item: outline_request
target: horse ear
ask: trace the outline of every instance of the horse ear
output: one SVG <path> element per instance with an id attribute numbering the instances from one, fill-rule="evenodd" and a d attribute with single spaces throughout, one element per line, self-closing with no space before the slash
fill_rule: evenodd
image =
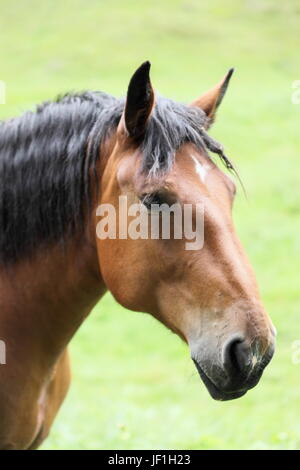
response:
<path id="1" fill-rule="evenodd" d="M 202 95 L 197 99 L 191 103 L 191 106 L 199 107 L 205 112 L 207 116 L 210 120 L 210 125 L 214 121 L 218 107 L 219 107 L 226 92 L 229 82 L 234 71 L 234 68 L 231 68 L 223 79 L 219 83 Z"/>
<path id="2" fill-rule="evenodd" d="M 154 102 L 154 92 L 151 83 L 149 74 L 150 70 L 150 62 L 146 61 L 136 70 L 131 79 L 128 88 L 127 96 L 124 114 L 124 119 L 126 130 L 131 137 L 138 139 L 144 134 L 147 122 L 153 108 Z"/>

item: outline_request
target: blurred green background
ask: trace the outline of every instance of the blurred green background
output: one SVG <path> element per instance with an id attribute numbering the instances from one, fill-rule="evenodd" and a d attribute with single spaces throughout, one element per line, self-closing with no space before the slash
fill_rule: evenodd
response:
<path id="1" fill-rule="evenodd" d="M 119 96 L 124 94 L 131 74 L 142 61 L 149 59 L 152 63 L 152 82 L 160 93 L 177 100 L 190 101 L 217 82 L 231 65 L 237 68 L 212 133 L 225 147 L 227 153 L 237 164 L 248 192 L 248 202 L 240 190 L 236 201 L 234 215 L 240 236 L 255 268 L 265 304 L 278 330 L 277 352 L 258 386 L 241 399 L 225 403 L 213 402 L 202 384 L 190 360 L 187 348 L 178 338 L 149 316 L 125 311 L 108 294 L 95 309 L 72 342 L 73 381 L 71 389 L 43 449 L 222 449 L 300 449 L 300 366 L 292 362 L 292 343 L 300 338 L 299 306 L 300 160 L 299 138 L 300 105 L 292 105 L 292 83 L 300 78 L 299 47 L 300 1 L 240 0 L 201 2 L 197 0 L 63 0 L 0 0 L 1 79 L 7 83 L 7 104 L 0 106 L 1 118 L 19 114 L 42 100 L 50 99 L 63 91 L 89 89 L 103 90 Z"/>

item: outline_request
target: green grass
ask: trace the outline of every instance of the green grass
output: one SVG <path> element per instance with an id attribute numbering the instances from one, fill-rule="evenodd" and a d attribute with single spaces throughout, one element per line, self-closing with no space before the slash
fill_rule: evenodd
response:
<path id="1" fill-rule="evenodd" d="M 269 0 L 239 0 L 201 2 L 197 0 L 116 0 L 106 1 L 0 0 L 1 78 L 7 82 L 7 104 L 0 107 L 1 117 L 18 114 L 35 103 L 71 89 L 101 89 L 117 95 L 124 94 L 131 74 L 142 61 L 149 59 L 153 63 L 152 76 L 154 85 L 161 93 L 179 100 L 191 100 L 216 82 L 232 66 L 236 67 L 236 73 L 212 133 L 225 145 L 227 152 L 237 164 L 247 188 L 248 202 L 240 191 L 235 207 L 235 218 L 239 233 L 255 268 L 265 304 L 278 330 L 278 338 L 276 355 L 256 388 L 237 401 L 222 403 L 215 402 L 210 398 L 195 371 L 187 349 L 180 340 L 147 315 L 125 311 L 106 295 L 72 341 L 73 377 L 72 387 L 43 449 L 127 449 L 142 448 L 233 449 L 289 449 L 300 448 L 300 404 L 299 399 L 300 367 L 291 362 L 292 342 L 300 338 L 299 306 L 300 160 L 299 139 L 300 107 L 291 103 L 292 82 L 300 78 L 299 59 L 299 33 L 300 7 L 298 1 L 276 2 Z"/>

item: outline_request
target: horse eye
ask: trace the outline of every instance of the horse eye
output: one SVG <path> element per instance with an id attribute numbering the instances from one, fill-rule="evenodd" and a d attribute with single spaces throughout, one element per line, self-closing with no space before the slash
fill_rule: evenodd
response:
<path id="1" fill-rule="evenodd" d="M 152 205 L 160 205 L 168 203 L 162 194 L 155 192 L 157 193 L 143 194 L 139 197 L 140 201 L 144 204 L 147 209 L 150 210 Z"/>

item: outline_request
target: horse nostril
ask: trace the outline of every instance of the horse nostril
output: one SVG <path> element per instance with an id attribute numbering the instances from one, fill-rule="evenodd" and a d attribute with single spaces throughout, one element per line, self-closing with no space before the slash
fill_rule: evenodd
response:
<path id="1" fill-rule="evenodd" d="M 224 348 L 223 359 L 223 364 L 224 368 L 230 376 L 238 374 L 246 374 L 249 370 L 251 363 L 251 351 L 249 347 L 243 339 L 235 337 L 228 342 Z"/>

